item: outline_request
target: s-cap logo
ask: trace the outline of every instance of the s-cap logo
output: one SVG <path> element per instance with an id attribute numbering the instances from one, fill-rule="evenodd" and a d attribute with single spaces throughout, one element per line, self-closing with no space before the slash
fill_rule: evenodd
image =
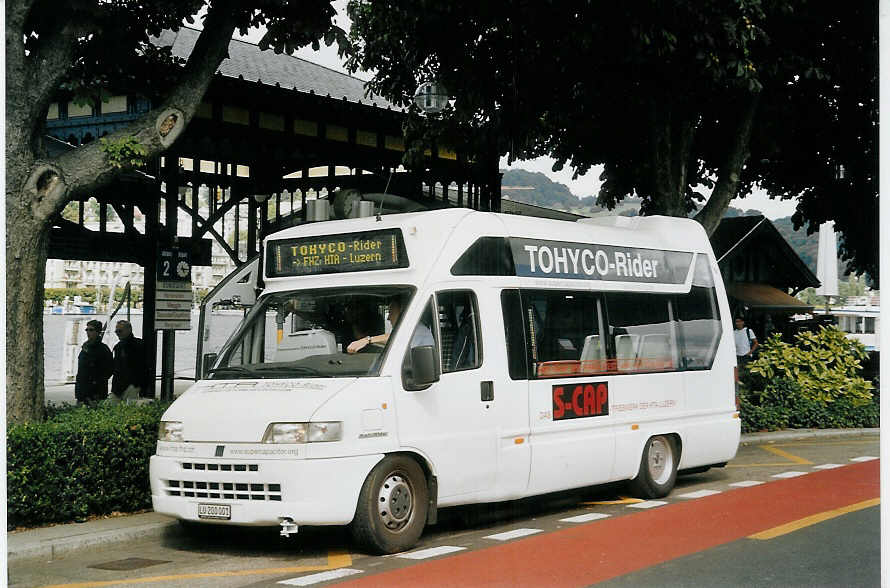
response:
<path id="1" fill-rule="evenodd" d="M 569 419 L 600 416 L 605 416 L 609 414 L 608 382 L 591 382 L 568 385 L 554 385 L 552 389 L 553 421 Z"/>

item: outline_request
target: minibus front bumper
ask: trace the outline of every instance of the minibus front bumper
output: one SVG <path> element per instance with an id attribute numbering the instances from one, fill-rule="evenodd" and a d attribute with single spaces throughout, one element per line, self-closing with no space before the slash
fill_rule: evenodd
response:
<path id="1" fill-rule="evenodd" d="M 362 484 L 370 471 L 383 457 L 382 453 L 350 457 L 315 459 L 219 459 L 206 457 L 152 456 L 150 460 L 150 475 L 153 509 L 157 512 L 185 520 L 219 524 L 267 526 L 278 525 L 282 519 L 290 519 L 298 525 L 342 525 L 352 522 Z"/>

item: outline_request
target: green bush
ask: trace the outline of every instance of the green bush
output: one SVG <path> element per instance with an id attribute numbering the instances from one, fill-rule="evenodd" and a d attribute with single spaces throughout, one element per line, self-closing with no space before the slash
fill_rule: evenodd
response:
<path id="1" fill-rule="evenodd" d="M 45 422 L 10 426 L 7 430 L 7 518 L 10 527 L 76 520 L 91 515 L 108 514 L 117 511 L 130 512 L 150 507 L 149 458 L 155 451 L 158 423 L 168 403 L 153 402 L 145 405 L 114 405 L 102 404 L 96 407 L 69 407 L 51 410 Z"/>
<path id="2" fill-rule="evenodd" d="M 835 327 L 822 327 L 819 331 L 801 333 L 796 336 L 794 346 L 785 342 L 776 335 L 770 337 L 760 349 L 759 357 L 741 372 L 740 402 L 743 432 L 749 432 L 790 428 L 843 428 L 879 426 L 879 406 L 872 383 L 861 377 L 862 362 L 867 356 L 862 344 L 848 338 Z"/>

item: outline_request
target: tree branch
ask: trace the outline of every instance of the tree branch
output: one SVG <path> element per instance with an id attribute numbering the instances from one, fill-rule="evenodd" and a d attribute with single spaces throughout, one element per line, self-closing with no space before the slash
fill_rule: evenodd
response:
<path id="1" fill-rule="evenodd" d="M 14 131 L 25 127 L 17 126 L 20 122 L 26 120 L 28 101 L 23 91 L 27 86 L 27 68 L 24 41 L 24 30 L 28 15 L 34 0 L 8 0 L 5 5 L 6 31 L 5 46 L 6 111 L 7 153 L 15 157 L 16 153 L 28 148 L 26 138 Z M 25 141 L 25 147 L 21 144 Z"/>
<path id="2" fill-rule="evenodd" d="M 749 156 L 749 144 L 754 120 L 760 97 L 759 93 L 749 96 L 737 125 L 725 160 L 719 171 L 719 176 L 711 196 L 703 208 L 693 218 L 703 225 L 709 236 L 715 231 L 731 200 L 737 196 L 742 170 Z"/>
<path id="3" fill-rule="evenodd" d="M 5 24 L 7 33 L 23 33 L 24 25 L 27 19 L 28 15 L 36 0 L 6 0 L 5 5 L 5 16 L 6 20 Z"/>
<path id="4" fill-rule="evenodd" d="M 219 65 L 228 54 L 228 47 L 235 29 L 234 7 L 230 0 L 213 3 L 207 14 L 202 32 L 184 69 L 181 81 L 165 101 L 126 128 L 104 137 L 109 143 L 125 137 L 134 137 L 145 149 L 144 160 L 150 160 L 166 150 L 181 134 L 194 115 Z M 47 219 L 61 210 L 68 200 L 82 193 L 108 184 L 121 171 L 108 161 L 99 140 L 58 157 L 53 162 L 44 162 L 42 186 L 50 185 L 50 175 L 54 173 L 65 189 L 46 193 L 32 200 L 32 212 L 38 217 Z"/>

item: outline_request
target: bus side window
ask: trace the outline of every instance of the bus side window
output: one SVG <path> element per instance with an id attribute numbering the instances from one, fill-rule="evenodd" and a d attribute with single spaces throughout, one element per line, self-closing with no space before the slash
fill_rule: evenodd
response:
<path id="1" fill-rule="evenodd" d="M 601 317 L 599 296 L 588 292 L 560 291 L 521 290 L 521 297 L 531 360 L 533 366 L 532 377 L 558 377 L 586 375 L 605 372 L 608 364 L 605 358 L 605 341 L 600 337 Z"/>
<path id="2" fill-rule="evenodd" d="M 523 311 L 520 296 L 518 290 L 504 290 L 501 295 L 501 300 L 507 352 L 509 375 L 512 380 L 528 380 L 529 355 L 529 348 L 526 343 Z"/>
<path id="3" fill-rule="evenodd" d="M 475 295 L 470 291 L 450 291 L 438 293 L 436 298 L 439 310 L 439 329 L 441 341 L 441 357 L 443 373 L 477 368 L 481 365 L 482 359 L 477 306 Z"/>
<path id="4" fill-rule="evenodd" d="M 605 302 L 610 326 L 609 332 L 615 367 L 618 373 L 664 371 L 671 371 L 678 368 L 678 351 L 675 319 L 673 319 L 669 295 L 622 292 L 605 294 Z"/>

